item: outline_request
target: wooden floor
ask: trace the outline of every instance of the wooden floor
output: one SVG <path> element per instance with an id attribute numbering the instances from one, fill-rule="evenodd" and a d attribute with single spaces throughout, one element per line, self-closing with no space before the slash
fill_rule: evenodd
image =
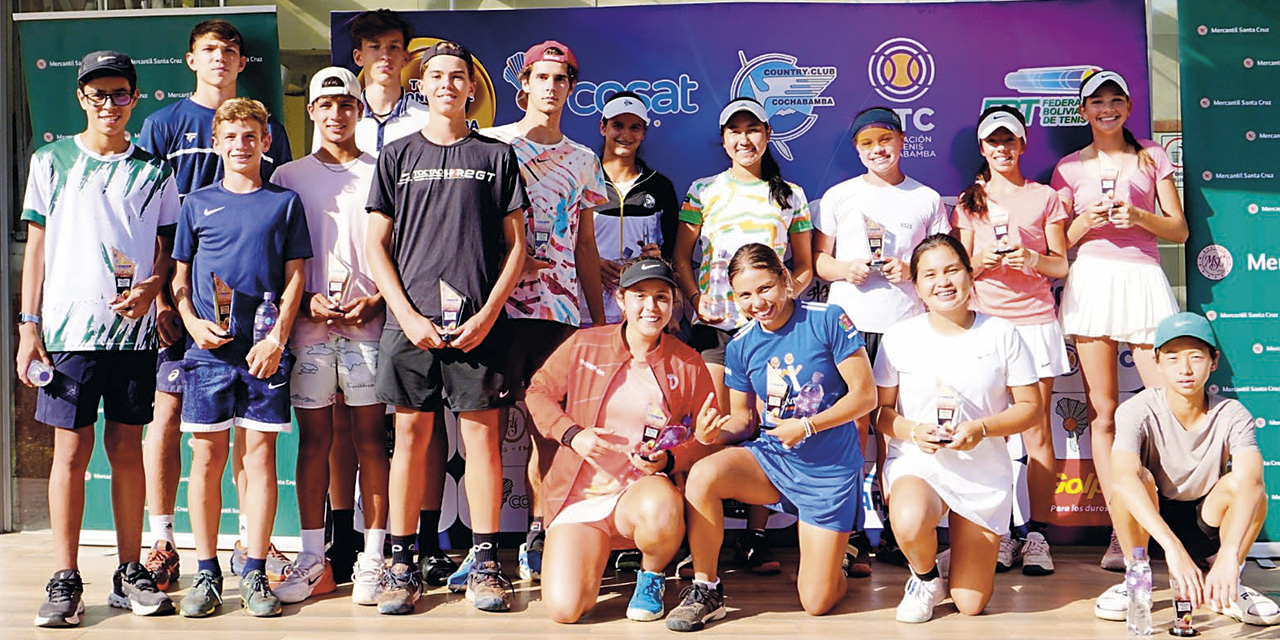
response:
<path id="1" fill-rule="evenodd" d="M 608 575 L 598 606 L 583 622 L 570 626 L 553 624 L 545 617 L 537 587 L 518 582 L 517 598 L 511 614 L 487 614 L 476 611 L 462 598 L 439 588 L 421 599 L 416 616 L 388 617 L 349 602 L 349 585 L 314 601 L 286 607 L 281 619 L 250 619 L 239 612 L 234 582 L 227 582 L 227 602 L 217 616 L 199 621 L 175 616 L 145 619 L 105 605 L 112 571 L 116 564 L 109 548 L 85 547 L 80 554 L 87 610 L 84 622 L 76 629 L 38 629 L 31 626 L 34 613 L 44 596 L 43 587 L 52 569 L 46 550 L 51 538 L 47 532 L 0 535 L 0 554 L 5 566 L 0 587 L 0 639 L 15 640 L 21 638 L 207 638 L 228 639 L 392 637 L 447 634 L 453 638 L 672 637 L 661 622 L 637 623 L 624 619 L 633 579 Z M 723 575 L 730 612 L 728 618 L 709 627 L 698 636 L 749 638 L 920 638 L 957 639 L 1042 638 L 1125 638 L 1124 624 L 1096 620 L 1092 614 L 1093 597 L 1119 580 L 1119 574 L 1104 572 L 1096 564 L 1100 548 L 1055 548 L 1056 574 L 1035 579 L 1014 571 L 997 577 L 997 592 L 984 615 L 970 618 L 959 615 L 949 603 L 940 607 L 934 620 L 924 625 L 899 624 L 892 619 L 907 575 L 904 569 L 876 563 L 872 579 L 851 580 L 849 594 L 833 613 L 817 619 L 800 612 L 795 589 L 795 549 L 778 550 L 785 570 L 780 576 L 760 578 L 729 570 Z M 1280 639 L 1280 629 L 1251 627 L 1201 609 L 1194 619 L 1204 638 Z M 1244 575 L 1246 583 L 1275 598 L 1280 590 L 1280 570 L 1264 571 L 1251 561 Z M 1171 615 L 1167 589 L 1156 594 L 1157 637 L 1163 637 Z M 673 579 L 668 583 L 667 606 L 674 606 L 682 585 Z M 184 570 L 194 569 L 194 553 L 183 550 Z M 1156 584 L 1165 583 L 1163 565 L 1156 565 Z M 513 557 L 504 565 L 514 571 Z M 190 586 L 184 575 L 182 590 Z"/>

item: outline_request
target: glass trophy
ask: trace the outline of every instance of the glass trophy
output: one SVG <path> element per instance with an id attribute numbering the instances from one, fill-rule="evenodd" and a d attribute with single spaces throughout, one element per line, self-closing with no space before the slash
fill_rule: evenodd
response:
<path id="1" fill-rule="evenodd" d="M 956 393 L 946 384 L 939 381 L 935 384 L 937 389 L 936 402 L 936 421 L 939 429 L 939 442 L 944 445 L 952 443 L 952 433 L 959 403 Z"/>
<path id="2" fill-rule="evenodd" d="M 232 312 L 232 304 L 234 297 L 234 292 L 231 287 L 215 274 L 211 274 L 213 287 L 215 323 L 225 332 L 230 332 L 230 324 Z"/>
<path id="3" fill-rule="evenodd" d="M 465 319 L 464 314 L 467 297 L 443 280 L 439 280 L 440 295 L 442 339 L 446 342 L 451 341 L 456 335 Z"/>
<path id="4" fill-rule="evenodd" d="M 1003 255 L 1015 251 L 1008 238 L 1010 229 L 1008 213 L 1001 211 L 988 210 L 996 242 L 995 253 Z"/>
<path id="5" fill-rule="evenodd" d="M 113 247 L 111 253 L 116 296 L 113 302 L 121 302 L 129 297 L 135 279 L 136 265 L 128 256 L 121 251 Z"/>
<path id="6" fill-rule="evenodd" d="M 327 294 L 331 308 L 338 309 L 346 298 L 350 288 L 352 277 L 352 270 L 339 259 L 335 257 L 331 257 L 328 264 L 327 285 Z"/>
<path id="7" fill-rule="evenodd" d="M 869 266 L 876 268 L 882 267 L 887 261 L 884 255 L 884 245 L 886 232 L 885 227 L 869 217 L 864 216 L 864 224 L 870 252 L 870 257 Z"/>

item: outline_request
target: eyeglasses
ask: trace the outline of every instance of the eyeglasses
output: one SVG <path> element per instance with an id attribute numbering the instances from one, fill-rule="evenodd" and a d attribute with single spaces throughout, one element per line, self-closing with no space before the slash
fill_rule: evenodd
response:
<path id="1" fill-rule="evenodd" d="M 101 108 L 109 101 L 116 106 L 127 106 L 135 100 L 133 93 L 129 92 L 101 93 L 103 92 L 88 92 L 82 91 L 81 93 L 88 102 L 95 108 Z"/>

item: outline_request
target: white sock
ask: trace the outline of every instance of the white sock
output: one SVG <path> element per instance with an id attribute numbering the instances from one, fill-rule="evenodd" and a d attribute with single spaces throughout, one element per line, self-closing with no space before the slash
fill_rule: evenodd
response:
<path id="1" fill-rule="evenodd" d="M 239 540 L 242 546 L 247 549 L 248 543 L 248 525 L 246 516 L 242 514 L 238 515 L 239 531 Z"/>
<path id="2" fill-rule="evenodd" d="M 155 515 L 149 516 L 150 531 L 155 541 L 163 540 L 167 541 L 176 548 L 176 542 L 174 536 L 174 515 L 170 514 L 168 515 Z"/>
<path id="3" fill-rule="evenodd" d="M 711 582 L 700 580 L 694 579 L 693 582 L 698 585 L 700 585 L 712 590 L 716 590 L 720 584 L 720 580 L 718 577 L 715 582 Z"/>
<path id="4" fill-rule="evenodd" d="M 302 529 L 300 533 L 302 546 L 302 553 L 308 553 L 320 557 L 324 557 L 325 545 L 325 530 L 323 527 L 316 529 Z"/>
<path id="5" fill-rule="evenodd" d="M 373 558 L 382 558 L 383 554 L 386 535 L 386 529 L 366 529 L 364 534 L 365 540 L 365 544 L 364 555 Z"/>

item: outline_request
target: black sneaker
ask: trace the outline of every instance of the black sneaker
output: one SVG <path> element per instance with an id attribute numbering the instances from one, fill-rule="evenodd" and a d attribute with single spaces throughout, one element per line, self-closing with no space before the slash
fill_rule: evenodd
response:
<path id="1" fill-rule="evenodd" d="M 513 594 L 513 586 L 510 580 L 503 574 L 497 562 L 489 561 L 475 564 L 468 577 L 466 597 L 478 610 L 490 612 L 505 612 L 509 610 Z"/>
<path id="2" fill-rule="evenodd" d="M 379 595 L 377 603 L 378 613 L 386 615 L 403 615 L 413 613 L 417 602 L 422 592 L 421 574 L 416 567 L 402 563 L 391 566 L 385 574 L 382 591 Z"/>
<path id="3" fill-rule="evenodd" d="M 35 625 L 42 627 L 69 627 L 78 626 L 85 609 L 82 599 L 83 585 L 80 573 L 75 569 L 66 569 L 54 573 L 46 585 L 47 599 L 39 608 L 35 618 Z"/>
<path id="4" fill-rule="evenodd" d="M 458 570 L 459 566 L 452 558 L 442 551 L 434 551 L 419 557 L 418 568 L 426 584 L 435 587 L 444 586 L 451 575 Z"/>
<path id="5" fill-rule="evenodd" d="M 706 623 L 724 618 L 727 612 L 724 605 L 723 586 L 719 584 L 713 589 L 697 582 L 682 590 L 679 605 L 670 611 L 666 619 L 666 625 L 669 630 L 685 632 L 702 630 Z"/>
<path id="6" fill-rule="evenodd" d="M 872 575 L 871 559 L 871 549 L 870 542 L 865 533 L 861 532 L 855 532 L 851 536 L 847 545 L 843 560 L 842 567 L 846 577 L 855 578 L 866 578 Z"/>
<path id="7" fill-rule="evenodd" d="M 168 595 L 158 589 L 152 574 L 145 566 L 138 562 L 131 562 L 117 568 L 113 576 L 113 589 L 108 598 L 108 604 L 115 608 L 131 609 L 135 615 L 143 616 L 162 615 L 174 612 L 174 605 Z"/>
<path id="8" fill-rule="evenodd" d="M 735 556 L 735 562 L 744 565 L 753 573 L 757 575 L 772 575 L 780 573 L 780 564 L 774 557 L 766 535 L 761 532 L 749 531 L 737 540 Z"/>
<path id="9" fill-rule="evenodd" d="M 620 573 L 634 572 L 642 569 L 642 564 L 643 554 L 637 549 L 622 550 L 618 552 L 615 561 L 615 570 Z"/>
<path id="10" fill-rule="evenodd" d="M 886 528 L 882 532 L 880 542 L 876 549 L 875 556 L 878 561 L 902 567 L 907 567 L 907 561 L 905 555 L 894 539 L 890 530 Z"/>

